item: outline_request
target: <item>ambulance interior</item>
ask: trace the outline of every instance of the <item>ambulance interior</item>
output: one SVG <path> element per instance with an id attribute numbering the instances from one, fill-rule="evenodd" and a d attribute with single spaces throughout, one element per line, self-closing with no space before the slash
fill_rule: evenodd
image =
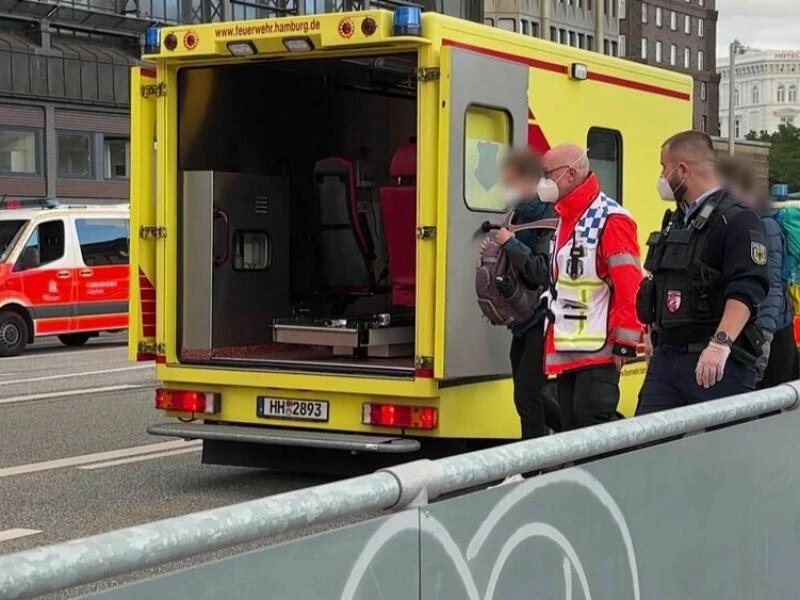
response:
<path id="1" fill-rule="evenodd" d="M 179 71 L 178 163 L 181 175 L 178 193 L 181 254 L 179 262 L 180 361 L 320 372 L 339 372 L 406 376 L 414 373 L 414 352 L 416 211 L 417 53 L 413 52 L 340 58 L 283 59 L 212 67 L 188 68 Z"/>

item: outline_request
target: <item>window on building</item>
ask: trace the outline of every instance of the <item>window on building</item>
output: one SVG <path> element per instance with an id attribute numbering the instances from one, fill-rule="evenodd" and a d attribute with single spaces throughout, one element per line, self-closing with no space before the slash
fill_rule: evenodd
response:
<path id="1" fill-rule="evenodd" d="M 578 33 L 578 44 L 579 48 L 585 49 L 586 47 L 586 38 L 585 34 L 580 33 L 579 35 Z"/>
<path id="2" fill-rule="evenodd" d="M 529 35 L 530 33 L 529 23 L 526 19 L 522 19 L 520 20 L 521 28 L 521 33 L 525 35 Z"/>
<path id="3" fill-rule="evenodd" d="M 788 89 L 788 102 L 793 103 L 797 103 L 798 99 L 798 90 L 796 85 L 790 85 Z"/>
<path id="4" fill-rule="evenodd" d="M 704 36 L 704 21 L 702 18 L 698 18 L 697 23 L 698 37 L 703 38 Z"/>
<path id="5" fill-rule="evenodd" d="M 701 82 L 700 85 L 700 91 L 701 101 L 705 102 L 707 99 L 707 85 L 705 82 Z"/>
<path id="6" fill-rule="evenodd" d="M 595 47 L 594 36 L 590 35 L 587 35 L 587 49 L 591 50 L 595 50 Z"/>
<path id="7" fill-rule="evenodd" d="M 531 35 L 534 37 L 539 37 L 540 35 L 540 26 L 538 22 L 532 20 L 531 25 Z"/>
<path id="8" fill-rule="evenodd" d="M 704 70 L 704 53 L 701 49 L 698 53 L 697 64 L 697 68 L 700 72 Z"/>
<path id="9" fill-rule="evenodd" d="M 662 27 L 663 25 L 663 12 L 662 8 L 659 6 L 654 10 L 656 10 L 655 15 L 655 22 L 657 27 Z"/>
<path id="10" fill-rule="evenodd" d="M 641 58 L 645 60 L 648 58 L 648 43 L 647 38 L 642 38 L 641 43 Z"/>
<path id="11" fill-rule="evenodd" d="M 86 266 L 124 265 L 129 263 L 129 242 L 130 238 L 129 223 L 126 219 L 76 219 L 76 225 L 83 261 Z"/>
<path id="12" fill-rule="evenodd" d="M 735 119 L 734 132 L 734 137 L 736 138 L 740 138 L 740 119 L 736 118 L 738 119 Z"/>
<path id="13" fill-rule="evenodd" d="M 655 52 L 655 59 L 657 63 L 661 63 L 663 58 L 662 55 L 663 45 L 661 41 L 656 41 Z"/>
<path id="14" fill-rule="evenodd" d="M 671 30 L 676 31 L 678 27 L 677 13 L 675 11 L 671 11 L 670 18 L 670 28 Z"/>
<path id="15" fill-rule="evenodd" d="M 670 49 L 670 65 L 672 66 L 676 66 L 677 62 L 677 47 L 675 44 L 671 44 Z"/>
<path id="16" fill-rule="evenodd" d="M 619 0 L 619 6 L 618 10 L 620 19 L 626 19 L 626 1 L 628 0 Z"/>
<path id="17" fill-rule="evenodd" d="M 619 131 L 594 127 L 589 130 L 587 138 L 587 151 L 593 172 L 597 175 L 602 189 L 620 203 L 622 202 L 622 167 L 623 163 L 622 156 L 623 149 L 622 144 L 622 137 Z"/>
<path id="18" fill-rule="evenodd" d="M 41 222 L 31 234 L 14 270 L 23 270 L 43 266 L 63 258 L 65 253 L 65 228 L 63 219 Z"/>
<path id="19" fill-rule="evenodd" d="M 734 89 L 734 101 L 733 99 L 734 106 L 738 106 L 740 103 L 740 93 L 739 89 Z"/>
<path id="20" fill-rule="evenodd" d="M 556 28 L 551 26 L 550 31 L 550 39 L 553 43 L 558 41 L 558 33 Z"/>
<path id="21" fill-rule="evenodd" d="M 619 56 L 626 57 L 628 52 L 627 49 L 627 40 L 626 35 L 622 34 L 619 37 Z"/>
<path id="22" fill-rule="evenodd" d="M 611 44 L 611 55 L 614 56 L 619 56 L 619 52 L 618 43 L 617 41 L 612 41 Z"/>
<path id="23" fill-rule="evenodd" d="M 104 138 L 104 167 L 106 179 L 125 179 L 129 178 L 130 168 L 130 141 L 126 138 Z"/>
<path id="24" fill-rule="evenodd" d="M 65 177 L 92 178 L 93 174 L 93 135 L 87 134 L 59 132 L 57 137 L 58 157 L 58 176 Z"/>
<path id="25" fill-rule="evenodd" d="M 604 38 L 603 47 L 603 53 L 607 55 L 611 54 L 610 53 L 610 47 L 609 40 L 605 39 Z"/>
<path id="26" fill-rule="evenodd" d="M 785 85 L 781 84 L 777 86 L 776 101 L 779 102 L 785 102 L 786 100 L 786 90 Z"/>
<path id="27" fill-rule="evenodd" d="M 780 120 L 781 124 L 786 125 L 794 125 L 795 119 L 795 118 L 790 116 L 788 117 L 781 117 Z"/>
<path id="28" fill-rule="evenodd" d="M 691 16 L 689 15 L 685 15 L 684 20 L 684 32 L 687 34 L 691 34 L 692 29 L 691 28 Z"/>
<path id="29" fill-rule="evenodd" d="M 708 131 L 707 119 L 707 115 L 703 114 L 705 115 L 701 115 L 701 131 L 706 132 Z"/>
<path id="30" fill-rule="evenodd" d="M 467 108 L 464 123 L 464 161 L 463 184 L 465 205 L 471 210 L 503 212 L 504 208 L 501 191 L 501 181 L 496 175 L 499 171 L 502 159 L 507 149 L 513 142 L 510 116 L 505 110 L 477 105 L 472 105 Z M 487 157 L 490 157 L 490 164 L 486 164 Z"/>
<path id="31" fill-rule="evenodd" d="M 642 3 L 642 23 L 648 23 L 648 22 L 649 14 L 648 16 L 649 9 L 648 5 L 646 3 Z"/>
<path id="32" fill-rule="evenodd" d="M 759 104 L 760 100 L 760 96 L 759 89 L 757 86 L 753 86 L 752 90 L 751 91 L 751 103 L 754 104 Z"/>
<path id="33" fill-rule="evenodd" d="M 691 49 L 687 47 L 684 51 L 684 68 L 687 69 L 691 69 Z"/>
<path id="34" fill-rule="evenodd" d="M 27 174 L 36 174 L 38 170 L 38 154 L 37 147 L 38 133 L 34 131 L 3 129 L 0 133 L 0 173 Z"/>
<path id="35" fill-rule="evenodd" d="M 559 32 L 559 42 L 562 44 L 566 45 L 568 42 L 568 38 L 566 29 L 560 29 Z"/>
<path id="36" fill-rule="evenodd" d="M 498 21 L 498 28 L 509 31 L 516 32 L 516 20 L 512 18 L 499 18 Z"/>
<path id="37" fill-rule="evenodd" d="M 569 45 L 573 47 L 577 46 L 577 42 L 576 33 L 570 30 L 569 35 Z"/>
<path id="38" fill-rule="evenodd" d="M 492 18 L 486 17 L 488 18 L 484 18 L 484 24 L 491 26 L 494 26 L 494 19 Z"/>

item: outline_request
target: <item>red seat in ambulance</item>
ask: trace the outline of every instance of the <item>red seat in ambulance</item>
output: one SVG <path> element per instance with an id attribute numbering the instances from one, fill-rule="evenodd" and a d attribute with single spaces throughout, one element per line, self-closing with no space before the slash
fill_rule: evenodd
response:
<path id="1" fill-rule="evenodd" d="M 320 238 L 322 270 L 328 292 L 350 294 L 370 294 L 375 288 L 374 264 L 376 259 L 374 243 L 366 217 L 359 209 L 354 162 L 340 157 L 330 157 L 317 162 L 314 169 L 314 185 L 320 212 Z"/>
<path id="2" fill-rule="evenodd" d="M 395 306 L 415 306 L 416 230 L 416 177 L 417 173 L 416 144 L 410 143 L 397 148 L 390 165 L 390 174 L 393 184 L 380 188 L 380 202 L 386 240 L 389 266 L 392 282 L 392 299 Z"/>

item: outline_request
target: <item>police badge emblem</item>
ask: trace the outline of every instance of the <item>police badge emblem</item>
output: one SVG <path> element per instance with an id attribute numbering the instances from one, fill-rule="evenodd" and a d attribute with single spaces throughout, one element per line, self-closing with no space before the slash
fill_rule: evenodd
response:
<path id="1" fill-rule="evenodd" d="M 751 241 L 751 258 L 756 265 L 766 265 L 768 260 L 768 255 L 766 247 L 764 244 Z"/>
<path id="2" fill-rule="evenodd" d="M 682 292 L 679 290 L 668 290 L 667 293 L 666 303 L 668 311 L 671 313 L 676 313 L 680 308 L 682 300 Z"/>

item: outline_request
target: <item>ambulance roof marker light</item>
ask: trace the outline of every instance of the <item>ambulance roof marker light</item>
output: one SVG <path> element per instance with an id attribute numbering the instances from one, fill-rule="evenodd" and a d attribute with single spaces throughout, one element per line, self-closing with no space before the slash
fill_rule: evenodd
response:
<path id="1" fill-rule="evenodd" d="M 396 9 L 394 13 L 393 26 L 393 31 L 394 35 L 398 35 L 421 36 L 421 8 L 412 6 L 403 6 Z"/>
<path id="2" fill-rule="evenodd" d="M 288 37 L 283 39 L 283 44 L 288 51 L 293 52 L 306 52 L 314 50 L 314 45 L 310 38 L 302 36 L 298 37 Z"/>
<path id="3" fill-rule="evenodd" d="M 251 56 L 257 53 L 257 50 L 253 42 L 245 40 L 246 41 L 235 41 L 227 43 L 227 47 L 231 54 L 234 56 L 240 57 Z"/>
<path id="4" fill-rule="evenodd" d="M 156 53 L 159 51 L 161 43 L 160 29 L 160 25 L 154 25 L 147 28 L 145 32 L 145 53 Z"/>

